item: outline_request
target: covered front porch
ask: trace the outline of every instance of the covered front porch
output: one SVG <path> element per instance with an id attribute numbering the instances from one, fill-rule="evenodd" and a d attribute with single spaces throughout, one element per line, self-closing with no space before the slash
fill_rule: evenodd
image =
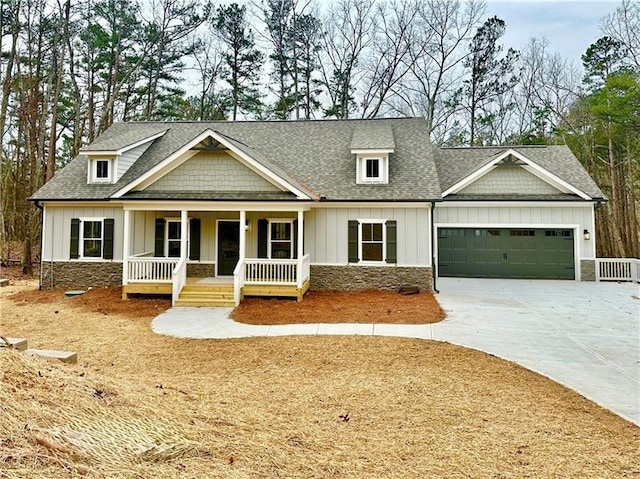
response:
<path id="1" fill-rule="evenodd" d="M 241 209 L 201 204 L 192 205 L 188 208 L 166 204 L 155 208 L 142 205 L 127 205 L 124 210 L 122 299 L 133 293 L 171 295 L 173 306 L 237 306 L 244 296 L 272 296 L 295 297 L 299 302 L 309 288 L 310 264 L 309 254 L 304 254 L 304 209 L 293 210 L 283 205 L 274 205 L 269 210 L 245 207 Z"/>

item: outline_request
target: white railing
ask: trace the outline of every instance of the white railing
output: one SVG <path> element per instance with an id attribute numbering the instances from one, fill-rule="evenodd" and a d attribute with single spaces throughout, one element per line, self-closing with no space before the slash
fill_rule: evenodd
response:
<path id="1" fill-rule="evenodd" d="M 310 257 L 308 254 L 299 259 L 299 268 L 300 272 L 297 278 L 297 287 L 302 289 L 304 282 L 308 280 L 310 276 Z"/>
<path id="2" fill-rule="evenodd" d="M 236 307 L 240 304 L 241 294 L 242 288 L 245 282 L 245 275 L 244 260 L 240 259 L 237 264 L 235 268 L 233 273 L 234 277 L 234 301 Z"/>
<path id="3" fill-rule="evenodd" d="M 186 283 L 187 258 L 185 257 L 179 260 L 176 265 L 172 273 L 172 306 L 174 306 L 180 294 Z"/>
<path id="4" fill-rule="evenodd" d="M 596 281 L 623 281 L 640 282 L 640 259 L 630 258 L 596 258 Z"/>
<path id="5" fill-rule="evenodd" d="M 297 278 L 298 260 L 294 259 L 289 260 L 277 259 L 256 259 L 253 258 L 244 260 L 245 270 L 245 284 L 257 284 L 288 285 L 297 284 Z"/>
<path id="6" fill-rule="evenodd" d="M 153 257 L 153 252 L 151 251 L 146 251 L 148 252 L 144 252 L 136 254 L 130 256 L 130 258 L 149 257 Z"/>
<path id="7" fill-rule="evenodd" d="M 136 255 L 128 258 L 127 265 L 128 275 L 127 282 L 144 282 L 148 283 L 167 282 L 171 282 L 173 269 L 178 262 L 178 258 L 159 258 Z"/>

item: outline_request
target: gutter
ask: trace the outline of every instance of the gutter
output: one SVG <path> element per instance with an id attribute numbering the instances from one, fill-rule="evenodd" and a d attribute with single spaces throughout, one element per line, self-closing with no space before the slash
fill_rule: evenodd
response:
<path id="1" fill-rule="evenodd" d="M 41 220 L 40 243 L 40 256 L 39 279 L 39 291 L 43 290 L 42 289 L 43 279 L 43 260 L 44 242 L 43 244 L 44 236 L 44 208 L 37 200 L 33 200 L 35 206 L 40 210 L 41 214 Z"/>
<path id="2" fill-rule="evenodd" d="M 431 257 L 432 265 L 432 288 L 435 293 L 439 293 L 436 283 L 437 269 L 435 258 L 435 228 L 434 223 L 435 209 L 436 201 L 431 201 L 430 221 L 431 235 L 430 233 L 431 243 L 431 247 L 432 259 Z"/>

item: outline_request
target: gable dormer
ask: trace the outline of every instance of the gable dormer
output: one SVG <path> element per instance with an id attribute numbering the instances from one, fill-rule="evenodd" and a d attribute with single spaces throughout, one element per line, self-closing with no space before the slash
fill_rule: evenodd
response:
<path id="1" fill-rule="evenodd" d="M 394 153 L 395 147 L 393 132 L 390 125 L 384 122 L 372 122 L 360 123 L 356 125 L 351 142 L 351 153 L 355 155 L 356 163 L 355 161 L 356 169 L 355 174 L 357 184 L 389 184 L 389 171 L 390 155 Z"/>
<path id="2" fill-rule="evenodd" d="M 164 131 L 119 148 L 115 149 L 101 149 L 90 146 L 86 149 L 79 151 L 87 157 L 87 183 L 92 184 L 112 184 L 117 182 L 135 162 L 151 145 L 155 139 L 163 135 L 167 131 Z"/>

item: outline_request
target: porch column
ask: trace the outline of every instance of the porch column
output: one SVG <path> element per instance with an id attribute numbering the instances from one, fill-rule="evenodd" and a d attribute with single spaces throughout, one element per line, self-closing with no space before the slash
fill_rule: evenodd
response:
<path id="1" fill-rule="evenodd" d="M 239 243 L 239 261 L 243 261 L 246 256 L 246 236 L 247 232 L 246 223 L 246 210 L 240 210 L 240 215 L 239 222 L 240 226 Z"/>
<path id="2" fill-rule="evenodd" d="M 124 231 L 123 236 L 123 259 L 122 263 L 123 267 L 122 274 L 122 283 L 123 287 L 128 284 L 128 259 L 130 255 L 130 229 L 131 231 L 130 223 L 131 217 L 130 210 L 124 208 L 124 223 L 123 227 Z M 127 292 L 123 289 L 122 295 L 122 299 L 127 299 Z"/>
<path id="3" fill-rule="evenodd" d="M 303 210 L 298 210 L 297 227 L 297 250 L 298 254 L 297 263 L 297 287 L 298 289 L 302 288 L 303 282 L 303 263 L 304 249 L 303 251 L 304 239 L 303 237 L 304 233 L 304 214 Z"/>
<path id="4" fill-rule="evenodd" d="M 183 259 L 188 257 L 187 245 L 188 225 L 188 210 L 181 210 L 181 225 L 180 248 L 180 258 Z"/>

